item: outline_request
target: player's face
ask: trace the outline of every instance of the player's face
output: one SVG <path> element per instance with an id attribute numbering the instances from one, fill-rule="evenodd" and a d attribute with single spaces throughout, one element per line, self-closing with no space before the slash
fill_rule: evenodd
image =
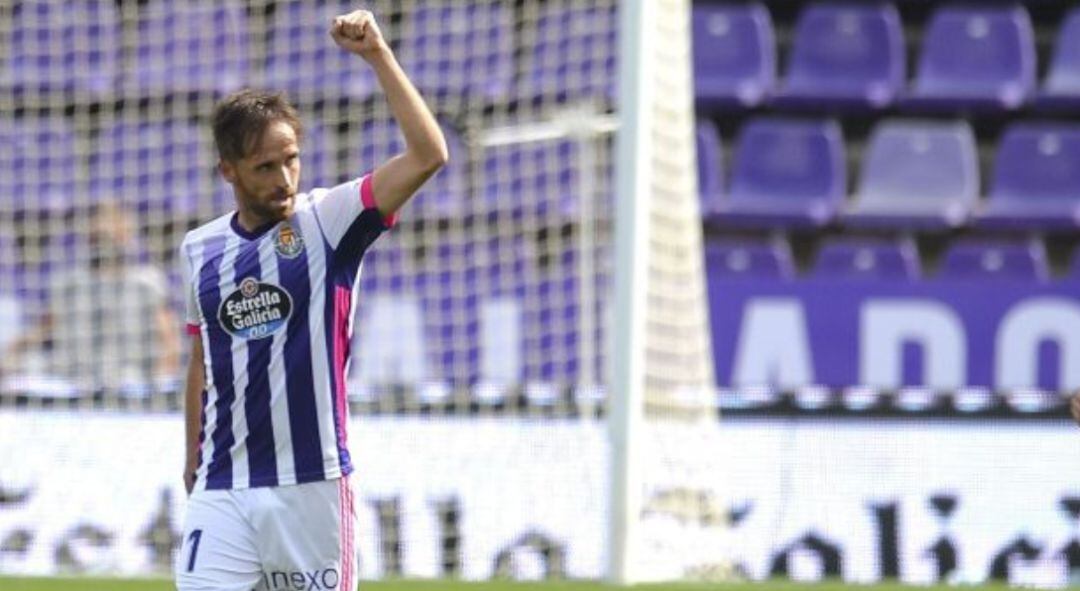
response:
<path id="1" fill-rule="evenodd" d="M 221 170 L 226 179 L 233 185 L 239 211 L 250 220 L 260 224 L 284 219 L 291 215 L 294 207 L 301 167 L 299 159 L 299 147 L 296 132 L 290 124 L 284 121 L 278 121 L 269 125 L 252 152 L 237 161 L 222 161 Z"/>

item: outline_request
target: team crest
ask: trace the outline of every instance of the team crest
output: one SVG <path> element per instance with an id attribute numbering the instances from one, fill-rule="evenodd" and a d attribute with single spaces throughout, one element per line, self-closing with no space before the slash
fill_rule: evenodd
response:
<path id="1" fill-rule="evenodd" d="M 275 234 L 274 239 L 274 243 L 276 252 L 283 257 L 291 259 L 296 257 L 303 251 L 304 245 L 302 237 L 292 229 L 288 223 L 284 223 Z"/>

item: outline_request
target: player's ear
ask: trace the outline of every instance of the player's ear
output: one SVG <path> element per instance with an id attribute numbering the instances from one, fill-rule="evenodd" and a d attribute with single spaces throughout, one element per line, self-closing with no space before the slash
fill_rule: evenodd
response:
<path id="1" fill-rule="evenodd" d="M 235 183 L 236 179 L 236 169 L 233 163 L 223 159 L 221 159 L 218 164 L 218 168 L 221 174 L 225 179 L 225 180 L 231 184 Z"/>

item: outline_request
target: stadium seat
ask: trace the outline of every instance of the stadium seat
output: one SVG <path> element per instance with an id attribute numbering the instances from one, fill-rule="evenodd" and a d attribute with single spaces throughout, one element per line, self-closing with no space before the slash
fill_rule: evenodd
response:
<path id="1" fill-rule="evenodd" d="M 433 360 L 434 379 L 458 386 L 474 384 L 479 376 L 479 286 L 475 244 L 471 242 L 453 242 L 447 241 L 422 249 L 414 262 L 416 287 L 415 291 L 420 297 L 423 308 L 427 352 Z M 463 291 L 462 286 L 471 286 Z"/>
<path id="2" fill-rule="evenodd" d="M 696 126 L 696 137 L 698 184 L 702 216 L 707 219 L 719 208 L 723 193 L 723 154 L 720 134 L 715 124 L 707 119 L 698 119 Z"/>
<path id="3" fill-rule="evenodd" d="M 938 269 L 938 275 L 943 278 L 962 279 L 1002 279 L 1032 281 L 1046 281 L 1050 275 L 1045 248 L 1039 240 L 1018 241 L 971 239 L 962 239 L 950 246 L 943 256 Z"/>
<path id="4" fill-rule="evenodd" d="M 572 219 L 577 216 L 580 203 L 580 162 L 577 142 L 567 139 L 559 139 L 491 147 L 485 155 L 481 211 L 490 215 L 510 215 L 516 218 L 535 219 Z"/>
<path id="5" fill-rule="evenodd" d="M 22 93 L 68 92 L 99 97 L 113 92 L 117 81 L 119 55 L 120 17 L 114 0 L 75 0 L 64 2 L 52 0 L 14 2 L 12 9 L 9 42 L 0 46 L 0 88 Z M 75 51 L 60 50 L 65 46 L 79 48 Z"/>
<path id="6" fill-rule="evenodd" d="M 63 118 L 8 119 L 0 117 L 0 172 L 0 211 L 15 211 L 60 212 L 86 199 L 73 190 L 78 162 L 75 152 L 75 135 Z"/>
<path id="7" fill-rule="evenodd" d="M 827 240 L 819 250 L 811 272 L 817 278 L 846 279 L 915 280 L 921 276 L 919 253 L 913 241 L 909 239 L 899 240 L 876 240 L 853 238 Z"/>
<path id="8" fill-rule="evenodd" d="M 857 227 L 908 229 L 943 229 L 961 226 L 966 223 L 978 198 L 980 177 L 976 141 L 971 126 L 963 121 L 952 122 L 908 120 L 887 120 L 878 124 L 871 133 L 864 155 L 859 183 L 851 209 L 843 216 L 846 224 Z"/>
<path id="9" fill-rule="evenodd" d="M 1037 101 L 1037 107 L 1054 110 L 1080 110 L 1080 8 L 1074 8 L 1066 14 L 1060 25 L 1054 42 L 1052 55 Z"/>
<path id="10" fill-rule="evenodd" d="M 531 48 L 525 70 L 529 74 L 523 82 L 522 94 L 524 98 L 553 98 L 560 100 L 587 98 L 614 98 L 616 79 L 616 16 L 614 3 L 607 9 L 573 3 L 542 3 L 534 27 L 526 25 L 523 33 L 525 46 Z"/>
<path id="11" fill-rule="evenodd" d="M 245 6 L 234 0 L 192 0 L 181 2 L 166 0 L 153 0 L 139 10 L 136 47 L 133 52 L 134 66 L 123 80 L 125 93 L 139 96 L 195 92 L 217 94 L 232 92 L 246 85 L 249 81 L 250 43 Z"/>
<path id="12" fill-rule="evenodd" d="M 291 99 L 306 103 L 314 99 L 343 97 L 361 99 L 372 95 L 378 83 L 371 69 L 356 67 L 355 57 L 325 40 L 329 24 L 334 17 L 354 10 L 357 3 L 347 0 L 292 0 L 286 3 L 278 3 L 270 24 L 264 73 L 265 87 L 285 90 Z"/>
<path id="13" fill-rule="evenodd" d="M 776 43 L 771 16 L 765 6 L 759 3 L 740 4 L 735 3 L 694 4 L 692 12 L 693 68 L 696 100 L 699 105 L 710 108 L 723 107 L 754 107 L 763 103 L 771 94 L 776 83 Z"/>
<path id="14" fill-rule="evenodd" d="M 119 121 L 101 130 L 90 153 L 90 195 L 95 200 L 119 199 L 148 211 L 170 211 L 182 214 L 215 213 L 229 202 L 211 204 L 207 202 L 215 172 L 215 157 L 209 131 L 179 118 L 153 122 Z"/>
<path id="15" fill-rule="evenodd" d="M 757 240 L 716 239 L 705 242 L 705 261 L 707 277 L 713 279 L 748 278 L 789 279 L 795 277 L 795 267 L 790 247 L 786 241 L 780 240 L 765 241 Z"/>
<path id="16" fill-rule="evenodd" d="M 979 226 L 994 229 L 1072 230 L 1080 226 L 1080 125 L 1073 123 L 1019 122 L 1007 128 L 998 144 L 990 190 L 984 207 L 977 219 Z"/>
<path id="17" fill-rule="evenodd" d="M 458 218 L 468 213 L 468 151 L 461 137 L 452 126 L 442 123 L 442 129 L 448 145 L 450 159 L 446 166 L 424 184 L 403 210 L 403 219 L 441 219 Z M 347 135 L 348 166 L 353 167 L 344 171 L 349 178 L 370 172 L 390 158 L 404 150 L 404 143 L 396 124 L 386 119 L 366 120 L 358 130 L 353 130 Z"/>
<path id="18" fill-rule="evenodd" d="M 788 69 L 781 88 L 774 100 L 775 105 L 783 107 L 824 107 L 880 109 L 891 105 L 903 86 L 906 73 L 903 32 L 900 16 L 893 4 L 842 4 L 825 3 L 808 5 L 798 17 Z"/>
<path id="19" fill-rule="evenodd" d="M 830 120 L 794 120 L 774 118 L 757 118 L 745 124 L 740 132 L 735 151 L 730 187 L 720 212 L 713 219 L 721 223 L 749 227 L 821 227 L 831 222 L 845 196 L 846 168 L 843 137 L 838 123 Z"/>
<path id="20" fill-rule="evenodd" d="M 478 0 L 466 2 L 436 2 L 423 4 L 404 16 L 404 32 L 401 38 L 400 55 L 405 69 L 416 86 L 429 97 L 450 97 L 495 100 L 504 98 L 509 95 L 514 73 L 514 42 L 510 8 L 506 3 L 489 0 Z"/>
<path id="21" fill-rule="evenodd" d="M 301 152 L 300 158 L 302 165 L 302 169 L 300 181 L 300 191 L 306 191 L 320 187 L 332 187 L 346 180 L 349 175 L 339 173 L 337 157 L 339 143 L 336 129 L 317 123 L 305 125 L 300 148 Z M 360 174 L 360 171 L 352 171 L 354 176 Z"/>
<path id="22" fill-rule="evenodd" d="M 1014 110 L 1024 105 L 1033 93 L 1035 86 L 1036 62 L 1034 32 L 1028 12 L 1020 5 L 1004 6 L 979 5 L 975 6 L 948 6 L 936 10 L 926 28 L 917 74 L 911 94 L 903 103 L 913 109 L 932 109 Z"/>

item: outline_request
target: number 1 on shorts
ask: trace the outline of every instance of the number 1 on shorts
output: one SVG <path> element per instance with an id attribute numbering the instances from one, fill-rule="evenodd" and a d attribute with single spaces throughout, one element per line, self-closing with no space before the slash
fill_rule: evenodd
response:
<path id="1" fill-rule="evenodd" d="M 192 572 L 195 564 L 199 543 L 201 539 L 202 531 L 201 529 L 195 529 L 190 534 L 189 539 L 191 543 L 191 547 L 187 569 L 187 572 Z"/>

